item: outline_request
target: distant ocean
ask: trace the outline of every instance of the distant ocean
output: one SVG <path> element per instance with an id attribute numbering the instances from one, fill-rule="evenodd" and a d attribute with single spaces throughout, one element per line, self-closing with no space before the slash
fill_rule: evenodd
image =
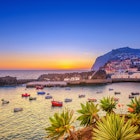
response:
<path id="1" fill-rule="evenodd" d="M 8 76 L 17 77 L 17 79 L 37 79 L 40 75 L 44 74 L 53 73 L 65 73 L 80 72 L 85 72 L 90 70 L 0 70 L 0 77 Z"/>

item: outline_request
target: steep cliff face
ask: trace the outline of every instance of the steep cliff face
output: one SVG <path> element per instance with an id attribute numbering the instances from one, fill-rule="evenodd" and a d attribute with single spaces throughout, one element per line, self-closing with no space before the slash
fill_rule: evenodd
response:
<path id="1" fill-rule="evenodd" d="M 100 70 L 98 69 L 106 64 L 104 63 L 106 63 L 111 60 L 120 60 L 130 58 L 134 56 L 136 56 L 140 58 L 140 49 L 134 49 L 127 47 L 122 47 L 124 48 L 115 49 L 101 56 L 97 57 L 97 58 L 91 69 L 92 70 L 96 70 L 94 71 Z"/>

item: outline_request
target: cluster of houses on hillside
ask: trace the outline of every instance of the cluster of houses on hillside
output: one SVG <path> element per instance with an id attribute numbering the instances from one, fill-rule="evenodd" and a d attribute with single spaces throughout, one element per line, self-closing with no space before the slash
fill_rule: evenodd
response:
<path id="1" fill-rule="evenodd" d="M 108 61 L 104 66 L 102 69 L 104 69 L 108 75 L 109 74 L 112 75 L 111 78 L 140 78 L 140 57 L 133 56 L 133 58 L 118 59 L 116 60 Z"/>

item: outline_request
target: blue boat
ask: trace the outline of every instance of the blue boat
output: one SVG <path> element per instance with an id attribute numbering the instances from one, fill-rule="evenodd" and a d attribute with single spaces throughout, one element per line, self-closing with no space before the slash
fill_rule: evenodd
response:
<path id="1" fill-rule="evenodd" d="M 39 95 L 44 95 L 46 93 L 44 91 L 40 91 L 36 93 Z"/>
<path id="2" fill-rule="evenodd" d="M 52 99 L 52 96 L 51 95 L 47 95 L 46 97 L 45 95 L 45 99 Z"/>

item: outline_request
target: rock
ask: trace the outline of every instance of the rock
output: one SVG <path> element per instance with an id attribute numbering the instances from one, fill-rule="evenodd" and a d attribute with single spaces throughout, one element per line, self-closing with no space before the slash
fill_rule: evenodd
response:
<path id="1" fill-rule="evenodd" d="M 15 77 L 6 76 L 4 77 L 0 77 L 0 86 L 11 85 L 17 85 L 17 78 Z"/>

